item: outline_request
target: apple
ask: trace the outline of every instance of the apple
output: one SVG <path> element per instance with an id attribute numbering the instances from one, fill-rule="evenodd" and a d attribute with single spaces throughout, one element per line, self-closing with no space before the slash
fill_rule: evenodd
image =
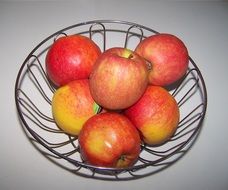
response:
<path id="1" fill-rule="evenodd" d="M 113 112 L 104 112 L 96 115 L 87 120 L 82 129 L 80 133 L 78 138 L 79 142 L 80 152 L 83 160 L 87 163 L 91 165 L 103 167 L 120 168 L 124 168 L 132 166 L 137 160 L 141 149 L 140 145 L 141 141 L 139 133 L 134 125 L 130 121 L 127 117 L 121 114 Z"/>
<path id="2" fill-rule="evenodd" d="M 188 67 L 189 62 L 189 58 L 188 51 L 184 43 L 177 37 L 171 34 L 162 33 L 160 34 L 156 34 L 148 37 L 141 41 L 136 47 L 135 52 L 147 60 L 151 65 L 151 70 L 149 74 L 149 83 L 153 85 L 163 86 L 167 86 L 181 79 L 186 72 Z"/>
<path id="3" fill-rule="evenodd" d="M 72 81 L 65 85 L 57 89 L 54 94 L 52 100 L 52 111 L 53 117 L 55 121 L 59 128 L 63 130 L 66 133 L 72 135 L 78 135 L 83 125 L 89 118 L 97 113 L 99 109 L 99 107 L 95 102 L 92 97 L 90 93 L 88 81 L 88 79 L 82 79 L 80 80 L 76 80 Z"/>
<path id="4" fill-rule="evenodd" d="M 85 79 L 89 77 L 92 67 L 98 57 L 101 53 L 100 48 L 89 38 L 85 36 L 79 35 L 70 35 L 68 36 L 60 37 L 50 47 L 46 56 L 46 68 L 47 74 L 52 83 L 58 87 L 64 85 L 73 80 L 80 79 Z"/>
<path id="5" fill-rule="evenodd" d="M 125 110 L 124 113 L 132 122 L 138 129 L 141 133 L 144 142 L 152 146 L 156 145 L 160 145 L 164 143 L 172 137 L 176 130 L 178 125 L 179 119 L 179 108 L 176 101 L 170 93 L 164 88 L 159 86 L 155 86 L 149 85 L 140 100 L 132 106 Z"/>
<path id="6" fill-rule="evenodd" d="M 105 51 L 97 60 L 92 69 L 91 74 L 89 79 L 89 83 L 92 96 L 97 103 L 103 107 L 108 109 L 113 110 L 123 109 L 128 107 L 135 103 L 142 95 L 147 87 L 148 81 L 148 69 L 145 60 L 138 55 L 132 51 L 128 49 L 119 47 L 114 47 Z"/>

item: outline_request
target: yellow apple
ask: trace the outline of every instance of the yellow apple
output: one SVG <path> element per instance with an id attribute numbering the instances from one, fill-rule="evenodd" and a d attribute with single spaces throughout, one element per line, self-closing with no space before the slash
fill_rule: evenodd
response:
<path id="1" fill-rule="evenodd" d="M 78 135 L 84 123 L 92 116 L 96 114 L 99 109 L 99 107 L 95 102 L 92 97 L 90 93 L 88 81 L 88 79 L 85 79 L 81 80 L 76 80 L 69 83 L 57 89 L 53 96 L 52 101 L 52 111 L 54 119 L 59 128 L 63 130 L 64 132 L 69 134 L 72 135 Z"/>

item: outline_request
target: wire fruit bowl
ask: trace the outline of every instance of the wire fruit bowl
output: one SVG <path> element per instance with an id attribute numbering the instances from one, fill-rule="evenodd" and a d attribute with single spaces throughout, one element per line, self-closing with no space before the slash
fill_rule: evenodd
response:
<path id="1" fill-rule="evenodd" d="M 123 47 L 134 50 L 138 43 L 143 39 L 151 35 L 160 33 L 154 30 L 136 23 L 116 20 L 94 20 L 73 25 L 56 32 L 45 39 L 32 50 L 23 63 L 17 75 L 15 87 L 15 101 L 19 117 L 23 126 L 30 140 L 41 153 L 59 166 L 76 174 L 87 177 L 110 180 L 123 180 L 141 178 L 158 172 L 170 166 L 182 157 L 188 151 L 195 141 L 202 127 L 202 123 L 205 116 L 207 105 L 207 96 L 205 83 L 200 71 L 191 57 L 189 57 L 189 67 L 185 76 L 179 81 L 168 88 L 169 92 L 177 101 L 180 111 L 180 121 L 176 132 L 172 138 L 167 142 L 159 146 L 153 147 L 143 144 L 141 146 L 141 152 L 138 160 L 134 166 L 127 168 L 111 168 L 99 167 L 87 164 L 81 159 L 79 146 L 77 137 L 68 135 L 58 128 L 52 116 L 51 105 L 52 96 L 56 89 L 49 81 L 45 69 L 45 57 L 48 50 L 55 40 L 59 37 L 63 35 L 81 34 L 86 36 L 93 40 L 103 51 L 112 47 Z"/>

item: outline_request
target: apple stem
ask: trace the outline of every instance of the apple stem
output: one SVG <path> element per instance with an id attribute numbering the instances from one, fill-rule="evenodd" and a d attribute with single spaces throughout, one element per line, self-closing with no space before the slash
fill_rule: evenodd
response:
<path id="1" fill-rule="evenodd" d="M 125 161 L 126 156 L 125 155 L 121 155 L 120 159 L 123 161 Z"/>
<path id="2" fill-rule="evenodd" d="M 131 55 L 130 53 L 128 57 L 126 58 L 130 59 L 134 58 L 133 57 L 132 53 Z"/>
<path id="3" fill-rule="evenodd" d="M 152 70 L 152 63 L 146 60 L 146 63 L 148 70 Z"/>

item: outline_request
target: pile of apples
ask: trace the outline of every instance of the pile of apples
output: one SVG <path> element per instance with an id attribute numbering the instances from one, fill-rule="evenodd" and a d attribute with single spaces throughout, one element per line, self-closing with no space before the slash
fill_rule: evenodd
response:
<path id="1" fill-rule="evenodd" d="M 182 78 L 186 73 L 188 66 L 189 58 L 187 49 L 185 45 L 180 39 L 173 35 L 165 33 L 152 35 L 142 40 L 137 46 L 135 50 L 131 50 L 123 47 L 114 47 L 102 52 L 99 47 L 94 41 L 87 37 L 79 34 L 66 36 L 58 38 L 51 46 L 48 51 L 46 57 L 46 70 L 48 78 L 57 88 L 52 99 L 52 109 L 53 117 L 58 127 L 67 134 L 78 137 L 80 152 L 83 161 L 91 165 L 104 167 L 119 168 L 124 168 L 132 166 L 136 163 L 141 151 L 141 146 L 143 142 L 149 146 L 158 146 L 167 142 L 174 134 L 177 128 L 180 115 L 178 106 L 176 101 L 165 87 L 172 84 Z"/>

